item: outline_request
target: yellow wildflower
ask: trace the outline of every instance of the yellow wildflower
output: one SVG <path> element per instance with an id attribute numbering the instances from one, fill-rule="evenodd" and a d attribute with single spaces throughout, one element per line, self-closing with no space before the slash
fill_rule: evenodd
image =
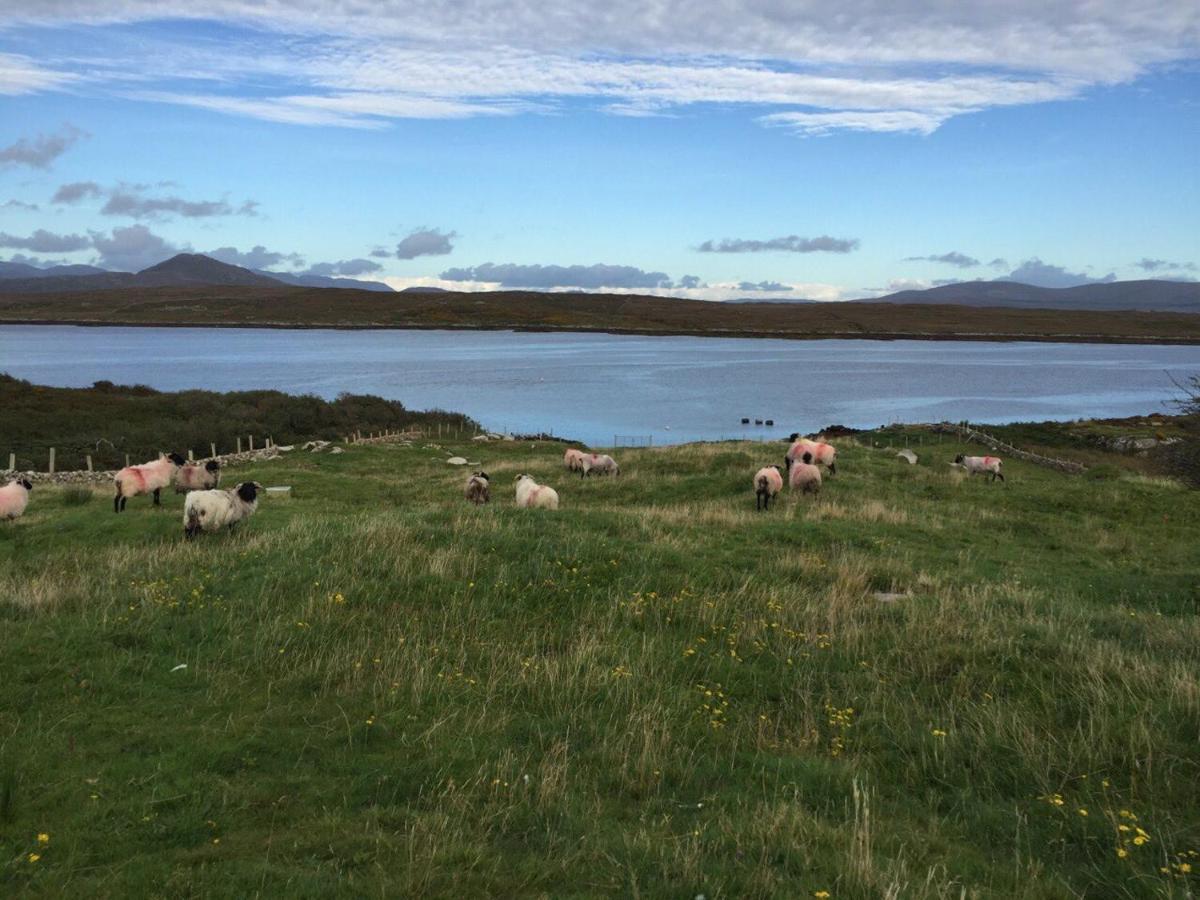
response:
<path id="1" fill-rule="evenodd" d="M 37 836 L 38 843 L 44 845 L 49 843 L 50 839 L 50 835 L 47 833 L 39 833 Z"/>
<path id="2" fill-rule="evenodd" d="M 41 857 L 40 854 L 34 853 L 30 853 L 28 856 L 28 863 L 35 863 L 39 861 Z"/>

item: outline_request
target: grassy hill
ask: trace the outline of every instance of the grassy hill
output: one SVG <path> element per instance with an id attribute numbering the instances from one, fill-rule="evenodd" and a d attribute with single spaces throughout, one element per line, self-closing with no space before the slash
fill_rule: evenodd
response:
<path id="1" fill-rule="evenodd" d="M 353 446 L 339 456 L 303 454 L 226 472 L 227 479 L 294 485 L 293 500 L 268 500 L 239 533 L 182 541 L 179 497 L 157 510 L 138 497 L 119 518 L 100 495 L 38 487 L 24 519 L 0 525 L 0 890 L 7 896 L 817 897 L 1187 897 L 1200 887 L 1200 623 L 1200 505 L 1171 482 L 1121 470 L 1101 481 L 1008 463 L 1006 485 L 967 479 L 945 464 L 964 448 L 949 442 L 920 448 L 921 465 L 905 466 L 865 437 L 841 445 L 838 472 L 817 500 L 787 497 L 768 513 L 755 513 L 751 473 L 782 455 L 782 445 L 733 443 L 622 452 L 620 479 L 579 481 L 566 475 L 557 444 Z M 523 471 L 558 487 L 563 503 L 557 514 L 513 509 L 511 479 Z M 481 461 L 494 479 L 494 503 L 474 509 L 460 495 L 465 472 L 442 461 L 453 452 Z"/>
<path id="2" fill-rule="evenodd" d="M 208 286 L 200 287 L 147 287 L 74 293 L 0 294 L 0 323 L 46 323 L 368 328 L 446 328 L 511 329 L 792 338 L 881 338 L 1157 343 L 1200 343 L 1200 315 L 1186 313 L 985 308 L 949 304 L 835 303 L 805 304 L 755 303 L 727 304 L 647 296 L 521 292 L 466 293 L 432 292 L 390 294 L 368 291 L 290 287 Z"/>

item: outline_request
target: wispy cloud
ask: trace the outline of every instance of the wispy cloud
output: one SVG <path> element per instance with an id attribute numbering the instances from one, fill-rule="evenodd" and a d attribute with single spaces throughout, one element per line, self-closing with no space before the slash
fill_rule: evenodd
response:
<path id="1" fill-rule="evenodd" d="M 1186 271 L 1197 271 L 1199 267 L 1195 263 L 1187 262 L 1175 262 L 1162 259 L 1144 258 L 1132 265 L 1149 273 L 1159 272 L 1167 270 Z"/>
<path id="2" fill-rule="evenodd" d="M 85 249 L 91 245 L 89 238 L 78 234 L 56 234 L 40 228 L 27 237 L 0 232 L 0 247 L 23 249 L 39 253 L 53 253 L 72 252 Z"/>
<path id="3" fill-rule="evenodd" d="M 86 199 L 104 197 L 106 201 L 99 211 L 102 215 L 130 217 L 136 219 L 157 219 L 173 215 L 190 218 L 239 215 L 252 216 L 257 215 L 258 202 L 249 200 L 235 206 L 225 199 L 215 200 L 188 200 L 177 195 L 147 196 L 148 185 L 122 183 L 112 187 L 102 187 L 92 180 L 62 184 L 50 200 L 57 204 L 74 204 Z"/>
<path id="4" fill-rule="evenodd" d="M 825 235 L 812 238 L 805 238 L 793 235 L 763 240 L 755 239 L 726 238 L 718 241 L 709 239 L 696 248 L 699 252 L 710 253 L 788 252 L 799 253 L 812 253 L 816 252 L 847 253 L 854 251 L 859 247 L 860 241 L 856 238 L 836 238 Z"/>
<path id="5" fill-rule="evenodd" d="M 243 252 L 232 246 L 225 246 L 208 251 L 206 255 L 226 263 L 252 269 L 269 269 L 284 263 L 290 264 L 293 268 L 303 265 L 305 259 L 299 254 L 268 250 L 264 245 L 256 245 L 248 251 Z"/>
<path id="6" fill-rule="evenodd" d="M 29 203 L 15 199 L 11 199 L 0 205 L 0 209 L 9 209 L 31 211 L 38 211 L 40 208 L 38 204 Z"/>
<path id="7" fill-rule="evenodd" d="M 0 95 L 20 95 L 60 88 L 78 80 L 80 76 L 70 73 L 46 69 L 27 57 L 8 53 L 0 53 Z"/>
<path id="8" fill-rule="evenodd" d="M 1154 66 L 1195 55 L 1200 44 L 1200 12 L 1194 4 L 1160 0 L 1099 0 L 1086 4 L 1007 3 L 934 5 L 907 0 L 883 8 L 873 0 L 798 6 L 777 1 L 708 7 L 701 16 L 684 0 L 648 4 L 626 0 L 601 5 L 575 0 L 548 6 L 469 0 L 449 6 L 425 5 L 416 16 L 408 2 L 389 0 L 369 4 L 299 0 L 287 4 L 228 0 L 202 11 L 185 0 L 114 0 L 106 4 L 56 3 L 24 4 L 9 13 L 10 22 L 62 27 L 205 17 L 240 26 L 208 35 L 203 48 L 162 37 L 99 46 L 94 57 L 60 63 L 65 71 L 44 73 L 23 57 L 7 57 L 22 90 L 48 90 L 68 78 L 105 83 L 128 96 L 295 124 L 377 128 L 394 119 L 508 115 L 581 101 L 612 114 L 659 115 L 702 103 L 757 107 L 760 121 L 812 137 L 846 130 L 928 135 L 952 117 L 987 109 L 1077 97 L 1093 86 L 1130 81 Z M 131 80 L 144 84 L 135 94 L 127 91 Z"/>
<path id="9" fill-rule="evenodd" d="M 383 267 L 379 264 L 367 259 L 357 258 L 333 262 L 318 263 L 297 274 L 325 276 L 330 277 L 355 277 L 381 271 Z"/>
<path id="10" fill-rule="evenodd" d="M 793 290 L 791 286 L 777 281 L 764 281 L 756 282 L 742 281 L 738 283 L 737 290 L 744 292 L 766 292 L 775 293 L 790 292 Z"/>
<path id="11" fill-rule="evenodd" d="M 972 268 L 980 265 L 980 260 L 957 251 L 951 251 L 944 254 L 906 257 L 903 261 L 926 261 L 946 264 L 961 268 Z"/>
<path id="12" fill-rule="evenodd" d="M 51 134 L 40 134 L 34 137 L 22 137 L 12 144 L 0 150 L 0 167 L 7 165 L 24 165 L 34 168 L 45 169 L 75 143 L 86 136 L 86 132 L 71 125 L 65 125 L 59 132 Z"/>

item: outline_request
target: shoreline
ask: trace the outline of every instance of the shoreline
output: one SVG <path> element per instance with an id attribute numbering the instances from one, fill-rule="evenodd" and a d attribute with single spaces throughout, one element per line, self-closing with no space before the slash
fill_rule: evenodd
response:
<path id="1" fill-rule="evenodd" d="M 0 319 L 0 326 L 65 326 L 91 328 L 171 328 L 363 331 L 414 331 L 546 333 L 571 333 L 650 337 L 698 337 L 702 338 L 795 340 L 954 341 L 996 343 L 1015 343 L 1019 342 L 1193 346 L 1200 345 L 1200 337 L 1156 335 L 1118 335 L 1091 333 L 1048 334 L 1017 332 L 912 332 L 890 331 L 862 332 L 858 331 L 798 333 L 791 331 L 744 329 L 639 329 L 624 327 L 555 326 L 520 324 L 496 324 L 474 325 L 405 323 L 399 324 L 377 323 L 213 322 L 147 321 L 101 321 L 81 319 Z"/>

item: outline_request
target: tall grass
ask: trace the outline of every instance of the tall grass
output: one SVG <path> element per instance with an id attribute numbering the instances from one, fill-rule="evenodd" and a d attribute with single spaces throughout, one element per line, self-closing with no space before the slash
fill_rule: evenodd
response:
<path id="1" fill-rule="evenodd" d="M 43 895 L 485 896 L 932 897 L 1190 896 L 1200 864 L 1200 643 L 1196 497 L 1142 477 L 1093 482 L 1008 462 L 1006 485 L 961 477 L 945 464 L 964 448 L 946 443 L 909 468 L 884 452 L 846 443 L 819 499 L 788 497 L 768 513 L 755 513 L 750 476 L 775 448 L 733 443 L 624 452 L 621 478 L 579 480 L 562 471 L 558 445 L 474 445 L 493 477 L 493 504 L 477 509 L 461 499 L 461 473 L 440 460 L 464 447 L 355 447 L 340 456 L 302 456 L 231 471 L 226 478 L 295 485 L 292 503 L 266 502 L 241 532 L 183 543 L 177 497 L 159 511 L 136 498 L 119 518 L 100 503 L 66 508 L 39 489 L 26 517 L 0 531 L 0 884 Z M 513 509 L 511 477 L 526 470 L 560 490 L 558 513 Z"/>

